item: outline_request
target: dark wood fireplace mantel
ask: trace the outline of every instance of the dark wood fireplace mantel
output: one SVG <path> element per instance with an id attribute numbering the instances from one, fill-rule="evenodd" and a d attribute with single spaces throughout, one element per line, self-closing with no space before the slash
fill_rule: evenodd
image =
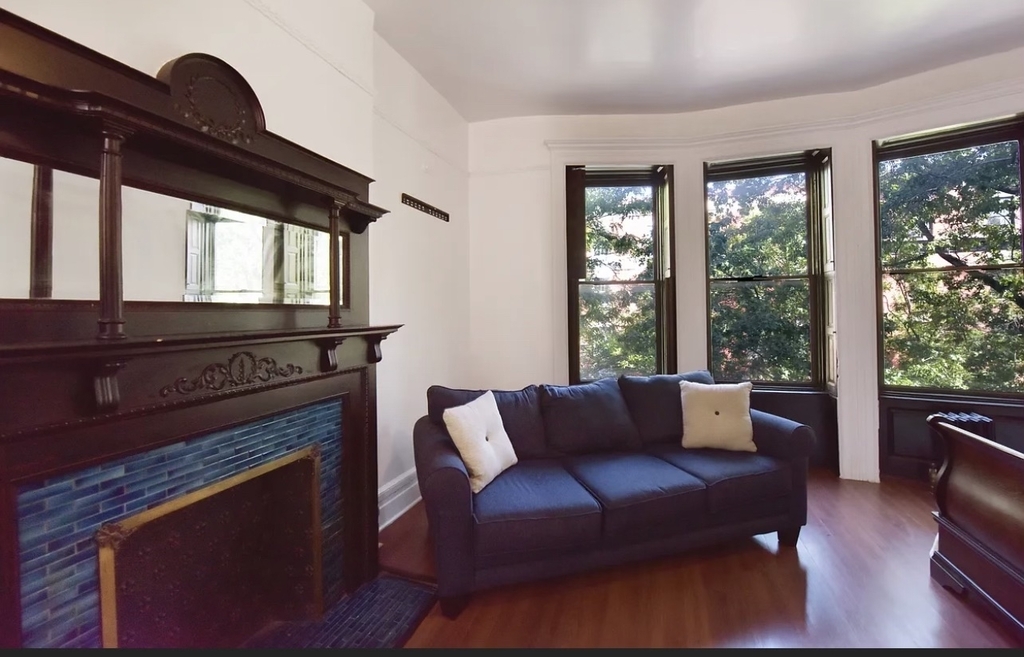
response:
<path id="1" fill-rule="evenodd" d="M 343 583 L 350 590 L 376 575 L 377 566 L 376 363 L 382 359 L 381 341 L 401 327 L 369 324 L 368 226 L 387 212 L 368 202 L 370 178 L 267 131 L 257 94 L 234 68 L 213 56 L 191 52 L 169 62 L 152 77 L 0 9 L 0 157 L 33 164 L 36 171 L 32 210 L 31 299 L 0 299 L 0 531 L 0 648 L 23 646 L 18 491 L 55 477 L 329 400 L 342 401 L 340 484 L 343 522 Z M 123 286 L 122 185 L 328 232 L 331 287 L 327 306 L 126 301 Z M 55 170 L 99 179 L 98 215 L 80 218 L 94 224 L 100 233 L 99 298 L 91 301 L 51 299 L 52 281 L 52 175 Z"/>

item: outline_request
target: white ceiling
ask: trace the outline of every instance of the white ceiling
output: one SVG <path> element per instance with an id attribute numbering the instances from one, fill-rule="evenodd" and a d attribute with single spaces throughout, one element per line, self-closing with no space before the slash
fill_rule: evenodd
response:
<path id="1" fill-rule="evenodd" d="M 364 0 L 376 13 L 376 31 L 414 66 L 469 121 L 528 115 L 680 112 L 785 97 L 857 89 L 956 62 L 1024 46 L 1024 0 Z"/>

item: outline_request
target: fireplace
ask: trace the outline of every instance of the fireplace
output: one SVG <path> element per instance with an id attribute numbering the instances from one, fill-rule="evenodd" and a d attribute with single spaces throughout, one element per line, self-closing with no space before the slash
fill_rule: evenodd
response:
<path id="1" fill-rule="evenodd" d="M 202 53 L 184 53 L 150 76 L 0 9 L 0 157 L 31 166 L 26 215 L 26 235 L 27 286 L 23 296 L 0 299 L 0 605 L 0 648 L 102 645 L 101 596 L 96 531 L 175 501 L 316 445 L 320 451 L 319 490 L 322 573 L 315 580 L 328 607 L 377 574 L 376 364 L 382 359 L 381 341 L 400 327 L 369 324 L 369 227 L 387 211 L 368 202 L 371 178 L 269 132 L 258 97 L 243 77 L 225 61 Z M 126 276 L 123 251 L 131 247 L 122 223 L 127 188 L 182 203 L 252 215 L 268 222 L 261 303 L 214 302 L 205 292 L 213 266 L 202 238 L 207 224 L 181 215 L 185 271 L 158 271 L 159 259 Z M 99 196 L 68 220 L 99 235 L 97 296 L 84 300 L 54 299 L 54 172 L 94 179 Z M 187 293 L 175 296 L 125 298 L 125 280 L 175 280 Z M 236 527 L 252 550 L 279 549 L 251 536 L 255 529 Z M 288 239 L 315 234 L 310 258 L 298 258 L 300 243 Z M 114 607 L 137 614 L 147 603 L 114 597 Z M 316 299 L 292 295 L 295 282 L 315 283 Z M 288 263 L 312 261 L 313 279 Z M 201 595 L 205 583 L 192 581 L 183 597 Z M 266 571 L 259 586 L 272 586 L 277 575 Z M 232 643 L 252 628 L 242 628 L 224 641 Z M 293 584 L 305 581 L 293 564 Z"/>
<path id="2" fill-rule="evenodd" d="M 323 599 L 319 444 L 296 451 L 119 521 L 103 525 L 97 533 L 102 641 L 103 647 L 234 648 L 275 621 L 319 620 L 324 613 Z"/>
<path id="3" fill-rule="evenodd" d="M 101 640 L 102 629 L 100 596 L 102 576 L 95 537 L 100 529 L 125 522 L 143 511 L 155 510 L 257 470 L 315 446 L 319 453 L 318 500 L 323 551 L 322 589 L 327 600 L 337 600 L 343 593 L 343 534 L 341 469 L 342 405 L 338 399 L 296 409 L 229 429 L 204 435 L 22 487 L 18 494 L 19 538 L 23 644 L 27 647 L 98 647 L 110 642 Z M 249 635 L 228 643 L 241 644 Z M 244 545 L 243 550 L 257 549 L 257 545 Z M 188 539 L 202 541 L 201 535 Z"/>

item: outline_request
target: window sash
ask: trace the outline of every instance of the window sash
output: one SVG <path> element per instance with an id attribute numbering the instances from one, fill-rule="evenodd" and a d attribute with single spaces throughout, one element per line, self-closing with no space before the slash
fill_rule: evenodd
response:
<path id="1" fill-rule="evenodd" d="M 733 369 L 737 367 L 756 373 L 791 366 L 798 374 L 785 377 L 777 375 L 773 378 L 749 377 L 754 382 L 785 386 L 808 386 L 814 383 L 816 362 L 813 354 L 814 344 L 813 290 L 810 277 L 788 277 L 774 280 L 738 281 L 717 281 L 709 288 L 709 341 L 712 347 L 708 365 L 717 381 L 738 381 L 748 378 L 727 376 L 728 362 L 734 362 Z M 748 309 L 753 312 L 766 312 L 782 323 L 764 335 L 758 335 L 756 344 L 743 347 L 742 342 L 728 333 L 728 325 L 723 327 L 718 324 L 738 309 L 743 315 Z M 788 353 L 782 356 L 774 348 L 782 333 L 787 333 L 787 339 L 796 338 L 789 347 L 801 347 L 807 352 L 792 360 L 794 354 Z M 788 298 L 793 301 L 793 293 L 799 298 L 806 295 L 806 304 L 801 303 L 792 315 L 792 307 L 784 313 L 778 304 Z M 742 303 L 744 295 L 754 295 L 747 298 L 748 307 L 727 303 L 730 297 Z"/>
<path id="2" fill-rule="evenodd" d="M 976 271 L 981 272 L 1024 271 L 1024 230 L 1021 236 L 1022 257 L 1017 261 L 991 265 L 971 264 L 923 268 L 889 267 L 884 265 L 880 239 L 881 217 L 881 202 L 878 185 L 880 164 L 887 161 L 933 154 L 1012 141 L 1018 141 L 1018 163 L 1024 165 L 1024 120 L 1019 116 L 965 126 L 956 129 L 936 131 L 883 141 L 874 142 L 875 210 L 876 254 L 878 325 L 877 338 L 878 382 L 879 390 L 888 393 L 966 397 L 976 399 L 1021 399 L 1022 392 L 1007 392 L 979 389 L 892 384 L 887 382 L 886 344 L 887 338 L 883 323 L 886 317 L 883 294 L 883 279 L 887 276 L 913 276 Z M 1018 171 L 1021 188 L 1020 198 L 1024 203 L 1024 171 Z"/>
<path id="3" fill-rule="evenodd" d="M 568 336 L 568 376 L 570 383 L 581 383 L 580 340 L 580 291 L 586 286 L 633 285 L 652 286 L 654 290 L 656 364 L 654 373 L 672 373 L 676 371 L 675 284 L 673 277 L 674 250 L 669 246 L 673 243 L 672 188 L 673 166 L 667 165 L 628 168 L 616 167 L 592 167 L 571 165 L 566 167 L 566 221 Z M 654 277 L 623 280 L 604 280 L 587 278 L 585 202 L 587 189 L 602 187 L 652 187 Z"/>
<path id="4" fill-rule="evenodd" d="M 834 251 L 824 242 L 832 236 L 831 227 L 826 225 L 831 219 L 831 151 L 827 149 L 814 149 L 807 151 L 774 157 L 718 163 L 705 163 L 704 189 L 705 195 L 705 245 L 707 300 L 707 343 L 709 368 L 714 368 L 716 362 L 713 341 L 712 302 L 712 286 L 723 283 L 764 283 L 792 281 L 805 281 L 808 288 L 808 314 L 810 326 L 810 374 L 808 379 L 796 381 L 772 380 L 754 380 L 759 386 L 780 388 L 826 390 L 828 381 L 835 381 L 835 365 L 829 365 L 829 355 L 822 352 L 834 343 L 834 334 L 829 338 L 826 299 L 826 283 L 821 279 L 833 269 L 831 255 Z M 797 173 L 803 173 L 805 177 L 806 209 L 806 269 L 796 273 L 748 276 L 711 276 L 710 219 L 707 209 L 707 193 L 709 183 Z"/>

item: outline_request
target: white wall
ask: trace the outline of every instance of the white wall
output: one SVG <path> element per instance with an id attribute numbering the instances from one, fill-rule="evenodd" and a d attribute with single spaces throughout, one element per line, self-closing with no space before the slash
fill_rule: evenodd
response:
<path id="1" fill-rule="evenodd" d="M 406 325 L 383 344 L 384 359 L 378 369 L 378 437 L 383 525 L 419 496 L 412 473 L 411 429 L 416 418 L 425 413 L 425 389 L 432 383 L 462 384 L 468 355 L 468 125 L 403 59 L 373 33 L 373 12 L 360 0 L 176 0 L 172 2 L 141 2 L 137 0 L 0 0 L 2 7 L 149 74 L 155 74 L 166 61 L 189 52 L 204 52 L 223 58 L 248 80 L 262 103 L 269 130 L 378 180 L 371 185 L 371 201 L 393 211 L 370 227 L 371 320 L 375 323 L 401 323 Z M 452 213 L 448 224 L 399 204 L 400 193 L 407 192 Z M 126 257 L 126 294 L 133 295 L 130 273 L 136 266 Z M 176 244 L 165 251 L 169 266 L 179 250 Z M 94 260 L 84 266 L 91 281 L 97 268 Z M 89 222 L 89 234 L 96 234 L 95 222 Z M 150 280 L 151 290 L 162 285 Z"/>
<path id="2" fill-rule="evenodd" d="M 465 369 L 468 361 L 469 301 L 468 125 L 452 108 L 403 58 L 378 36 L 374 45 L 376 102 L 373 126 L 376 180 L 371 186 L 371 201 L 392 211 L 370 228 L 371 290 L 371 321 L 380 324 L 400 323 L 405 325 L 382 344 L 384 358 L 378 367 L 378 428 L 380 481 L 386 485 L 381 494 L 381 520 L 387 522 L 419 498 L 411 447 L 411 430 L 417 418 L 426 413 L 426 389 L 432 384 L 459 386 L 466 384 Z M 401 204 L 401 193 L 407 193 L 451 214 L 449 223 Z"/>
<path id="3" fill-rule="evenodd" d="M 833 148 L 838 318 L 840 467 L 843 477 L 878 481 L 875 264 L 871 140 L 1009 115 L 1024 110 L 1024 53 L 1022 49 L 937 70 L 860 91 L 782 100 L 677 115 L 532 117 L 476 123 L 470 125 L 471 301 L 471 372 L 475 386 L 508 387 L 567 379 L 567 324 L 565 294 L 565 164 L 675 164 L 680 369 L 706 367 L 705 282 L 702 162 L 783 153 L 818 147 Z"/>

